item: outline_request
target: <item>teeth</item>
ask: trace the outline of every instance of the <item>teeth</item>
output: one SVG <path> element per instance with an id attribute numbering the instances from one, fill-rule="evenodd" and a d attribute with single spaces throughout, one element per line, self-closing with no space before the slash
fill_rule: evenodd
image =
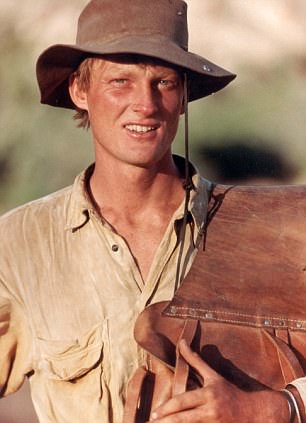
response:
<path id="1" fill-rule="evenodd" d="M 125 126 L 128 130 L 139 133 L 146 133 L 151 131 L 155 129 L 156 128 L 152 126 L 136 125 L 132 124 L 134 125 L 127 125 Z"/>

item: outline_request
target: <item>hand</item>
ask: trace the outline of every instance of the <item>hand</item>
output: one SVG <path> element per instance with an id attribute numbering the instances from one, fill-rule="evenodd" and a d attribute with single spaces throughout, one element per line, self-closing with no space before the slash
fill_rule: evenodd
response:
<path id="1" fill-rule="evenodd" d="M 270 390 L 266 390 L 255 392 L 247 392 L 243 391 L 223 378 L 205 363 L 200 356 L 191 350 L 183 339 L 179 345 L 180 352 L 189 365 L 197 371 L 204 381 L 204 386 L 195 390 L 186 392 L 169 400 L 153 412 L 151 420 L 157 423 L 289 423 L 289 408 L 286 399 L 283 394 L 277 391 Z"/>

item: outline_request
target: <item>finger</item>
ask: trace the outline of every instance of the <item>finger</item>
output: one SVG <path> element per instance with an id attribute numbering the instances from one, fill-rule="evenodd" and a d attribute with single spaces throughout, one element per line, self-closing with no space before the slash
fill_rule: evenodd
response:
<path id="1" fill-rule="evenodd" d="M 206 402 L 204 389 L 200 388 L 195 390 L 194 390 L 183 393 L 172 398 L 159 407 L 152 413 L 152 417 L 159 418 L 163 417 L 198 407 L 203 406 Z"/>
<path id="2" fill-rule="evenodd" d="M 157 423 L 185 423 L 189 422 L 196 423 L 204 423 L 202 422 L 208 423 L 212 421 L 209 415 L 206 411 L 204 407 L 197 407 L 199 408 L 194 408 L 182 411 L 178 413 L 174 413 L 169 415 L 161 415 L 157 413 L 153 413 L 151 417 L 150 421 L 153 421 Z"/>
<path id="3" fill-rule="evenodd" d="M 220 375 L 213 370 L 200 356 L 189 347 L 185 339 L 181 339 L 179 343 L 179 350 L 183 357 L 189 365 L 193 367 L 201 376 L 206 383 L 212 380 L 216 380 L 220 378 Z"/>

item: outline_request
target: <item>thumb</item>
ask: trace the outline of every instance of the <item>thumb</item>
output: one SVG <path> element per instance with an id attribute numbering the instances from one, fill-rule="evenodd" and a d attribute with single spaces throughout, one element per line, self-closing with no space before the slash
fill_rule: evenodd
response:
<path id="1" fill-rule="evenodd" d="M 197 371 L 202 378 L 206 385 L 211 382 L 216 381 L 222 377 L 206 363 L 200 356 L 200 355 L 193 351 L 188 345 L 185 339 L 179 340 L 179 351 L 187 363 Z"/>

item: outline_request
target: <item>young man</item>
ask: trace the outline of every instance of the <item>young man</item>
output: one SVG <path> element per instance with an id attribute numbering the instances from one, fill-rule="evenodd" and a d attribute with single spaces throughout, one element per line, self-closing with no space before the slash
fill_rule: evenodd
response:
<path id="1" fill-rule="evenodd" d="M 144 353 L 133 340 L 133 325 L 138 315 L 148 304 L 171 298 L 175 287 L 178 257 L 182 240 L 182 225 L 186 187 L 183 159 L 171 155 L 171 145 L 176 133 L 180 115 L 186 111 L 187 100 L 194 100 L 220 90 L 234 78 L 232 74 L 200 57 L 188 52 L 187 43 L 186 4 L 180 0 L 157 0 L 153 2 L 108 0 L 92 0 L 80 15 L 76 46 L 58 45 L 47 49 L 38 59 L 37 72 L 43 103 L 77 110 L 83 126 L 90 126 L 95 150 L 95 164 L 78 176 L 73 186 L 17 209 L 3 217 L 1 221 L 2 244 L 0 274 L 0 308 L 1 324 L 0 383 L 2 395 L 7 395 L 20 387 L 25 376 L 29 377 L 33 401 L 41 423 L 121 422 L 127 383 L 134 370 L 145 361 Z M 280 392 L 245 393 L 224 380 L 182 344 L 182 354 L 201 374 L 205 382 L 203 388 L 185 394 L 167 402 L 152 415 L 159 423 L 190 422 L 269 422 L 286 423 L 290 420 L 287 398 Z M 190 166 L 192 177 L 190 198 L 188 202 L 188 221 L 183 248 L 183 270 L 179 277 L 180 281 L 191 266 L 204 223 L 209 185 Z"/>

